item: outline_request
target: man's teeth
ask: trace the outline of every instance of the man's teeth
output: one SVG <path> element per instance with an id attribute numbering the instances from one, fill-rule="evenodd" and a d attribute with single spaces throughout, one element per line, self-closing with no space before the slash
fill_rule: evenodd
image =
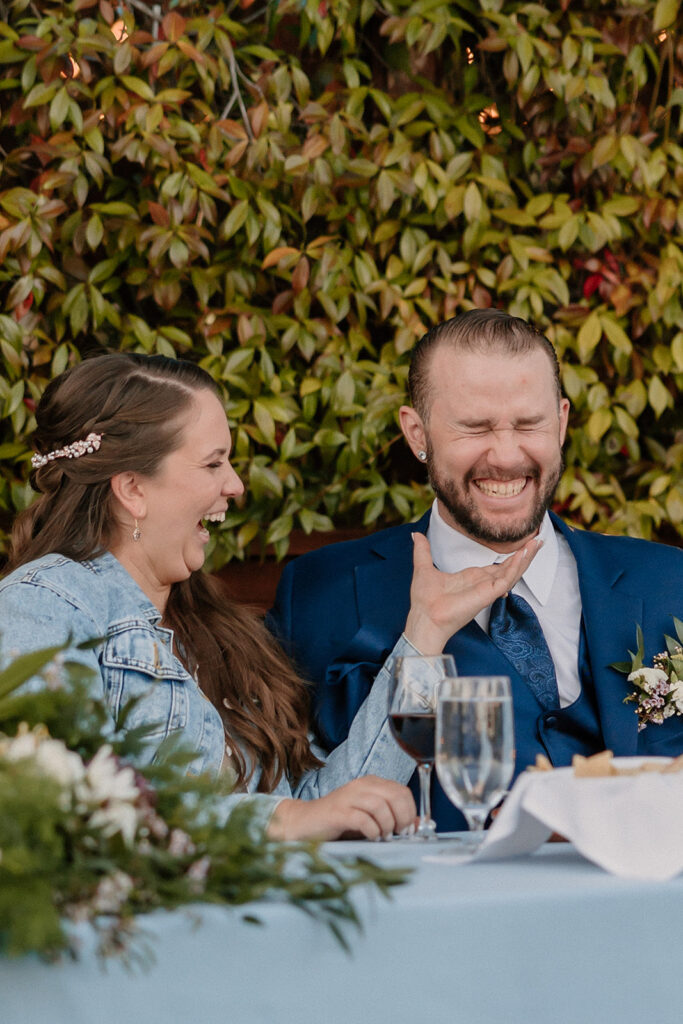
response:
<path id="1" fill-rule="evenodd" d="M 216 522 L 220 523 L 224 522 L 225 518 L 225 512 L 215 512 L 217 513 L 208 514 L 203 517 L 204 520 L 211 522 Z"/>
<path id="2" fill-rule="evenodd" d="M 511 481 L 502 481 L 480 480 L 474 481 L 481 491 L 488 495 L 506 497 L 519 495 L 526 485 L 526 477 Z"/>

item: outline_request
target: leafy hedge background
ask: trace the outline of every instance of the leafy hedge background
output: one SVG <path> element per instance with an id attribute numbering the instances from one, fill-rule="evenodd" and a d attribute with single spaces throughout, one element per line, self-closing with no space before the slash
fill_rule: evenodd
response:
<path id="1" fill-rule="evenodd" d="M 679 399 L 683 380 L 683 45 L 678 1 L 518 3 L 507 0 L 313 0 L 193 2 L 0 1 L 0 457 L 0 548 L 15 512 L 32 499 L 28 478 L 33 409 L 47 380 L 83 355 L 106 348 L 156 351 L 198 360 L 224 387 L 235 438 L 235 462 L 248 484 L 249 498 L 214 536 L 212 566 L 271 543 L 282 557 L 292 530 L 382 526 L 417 516 L 430 501 L 423 471 L 409 458 L 397 426 L 411 347 L 430 325 L 472 306 L 498 306 L 536 322 L 556 344 L 573 412 L 557 511 L 581 526 L 681 543 L 683 535 L 683 433 Z"/>

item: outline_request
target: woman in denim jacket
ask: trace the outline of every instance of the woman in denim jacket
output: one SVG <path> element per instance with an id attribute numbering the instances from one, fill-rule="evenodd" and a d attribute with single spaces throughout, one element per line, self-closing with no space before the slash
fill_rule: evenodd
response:
<path id="1" fill-rule="evenodd" d="M 520 577 L 533 553 L 519 552 L 500 565 L 448 576 L 435 570 L 427 553 L 417 550 L 406 636 L 401 636 L 357 715 L 347 740 L 322 760 L 310 749 L 307 690 L 259 618 L 227 600 L 216 581 L 201 571 L 209 535 L 205 522 L 223 522 L 229 499 L 242 495 L 244 487 L 229 462 L 231 437 L 214 379 L 194 364 L 158 356 L 111 354 L 88 359 L 49 383 L 37 409 L 32 484 L 41 496 L 18 518 L 13 532 L 10 572 L 0 584 L 1 657 L 6 661 L 15 655 L 72 640 L 68 657 L 92 668 L 115 720 L 130 698 L 139 698 L 126 721 L 128 727 L 153 725 L 147 754 L 151 759 L 166 736 L 179 733 L 196 754 L 188 770 L 216 775 L 228 766 L 236 775 L 236 793 L 227 799 L 231 806 L 253 793 L 258 816 L 274 838 L 334 838 L 350 833 L 373 838 L 411 827 L 416 812 L 411 793 L 405 785 L 414 770 L 414 760 L 397 747 L 387 723 L 388 686 L 394 657 L 428 648 L 438 608 L 439 628 L 444 629 L 444 599 L 453 632 Z M 93 648 L 79 651 L 77 644 L 99 638 Z"/>
<path id="2" fill-rule="evenodd" d="M 333 838 L 348 833 L 374 838 L 411 826 L 416 811 L 409 789 L 395 780 L 408 781 L 415 763 L 396 746 L 386 724 L 387 666 L 348 740 L 323 762 L 312 752 L 307 733 L 307 691 L 258 617 L 227 600 L 215 581 L 201 571 L 209 535 L 205 522 L 223 522 L 229 501 L 245 490 L 229 461 L 231 440 L 225 413 L 212 378 L 196 365 L 159 356 L 111 354 L 84 361 L 49 384 L 38 406 L 32 484 L 41 497 L 18 518 L 13 533 L 10 572 L 0 584 L 2 659 L 73 639 L 67 656 L 92 668 L 115 720 L 129 698 L 140 697 L 125 726 L 155 725 L 148 739 L 150 760 L 164 738 L 178 732 L 196 754 L 188 770 L 215 774 L 230 767 L 238 780 L 230 806 L 253 792 L 258 817 L 275 838 Z M 77 650 L 78 643 L 101 638 L 91 650 Z"/>

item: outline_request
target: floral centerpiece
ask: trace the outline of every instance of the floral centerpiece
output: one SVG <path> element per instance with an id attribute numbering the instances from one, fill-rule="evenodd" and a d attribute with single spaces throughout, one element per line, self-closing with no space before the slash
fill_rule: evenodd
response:
<path id="1" fill-rule="evenodd" d="M 628 674 L 628 680 L 635 688 L 623 701 L 635 703 L 638 720 L 638 730 L 642 731 L 648 724 L 661 724 L 672 715 L 683 715 L 683 621 L 673 617 L 676 638 L 665 635 L 666 650 L 653 656 L 651 668 L 644 665 L 644 646 L 642 630 L 637 626 L 637 652 L 629 652 L 631 662 L 617 663 L 613 667 Z"/>
<path id="2" fill-rule="evenodd" d="M 58 648 L 20 657 L 0 674 L 0 950 L 8 956 L 34 952 L 53 957 L 64 950 L 78 954 L 75 922 L 89 921 L 98 932 L 100 953 L 135 953 L 136 917 L 148 911 L 204 902 L 241 905 L 267 899 L 283 899 L 328 923 L 343 944 L 347 943 L 345 925 L 361 924 L 348 893 L 354 886 L 371 882 L 383 892 L 406 877 L 403 871 L 386 871 L 360 858 L 329 862 L 314 843 L 282 844 L 267 840 L 248 800 L 226 819 L 220 804 L 230 784 L 188 777 L 182 772 L 192 753 L 168 742 L 154 766 L 136 766 L 146 730 L 124 730 L 125 718 L 114 728 L 104 702 L 93 695 L 87 671 L 81 666 L 61 662 Z M 20 686 L 42 672 L 43 686 Z M 245 919 L 255 920 L 251 905 Z"/>

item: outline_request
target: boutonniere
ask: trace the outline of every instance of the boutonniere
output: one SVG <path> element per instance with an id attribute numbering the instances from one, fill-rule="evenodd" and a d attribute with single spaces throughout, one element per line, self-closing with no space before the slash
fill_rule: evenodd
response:
<path id="1" fill-rule="evenodd" d="M 673 617 L 677 640 L 665 634 L 666 651 L 655 655 L 651 667 L 644 667 L 644 646 L 642 630 L 638 625 L 636 634 L 637 644 L 636 653 L 629 651 L 631 662 L 614 663 L 611 667 L 626 674 L 629 682 L 636 688 L 624 698 L 624 703 L 635 702 L 638 719 L 638 731 L 642 731 L 648 724 L 660 724 L 673 715 L 683 716 L 683 621 Z"/>

